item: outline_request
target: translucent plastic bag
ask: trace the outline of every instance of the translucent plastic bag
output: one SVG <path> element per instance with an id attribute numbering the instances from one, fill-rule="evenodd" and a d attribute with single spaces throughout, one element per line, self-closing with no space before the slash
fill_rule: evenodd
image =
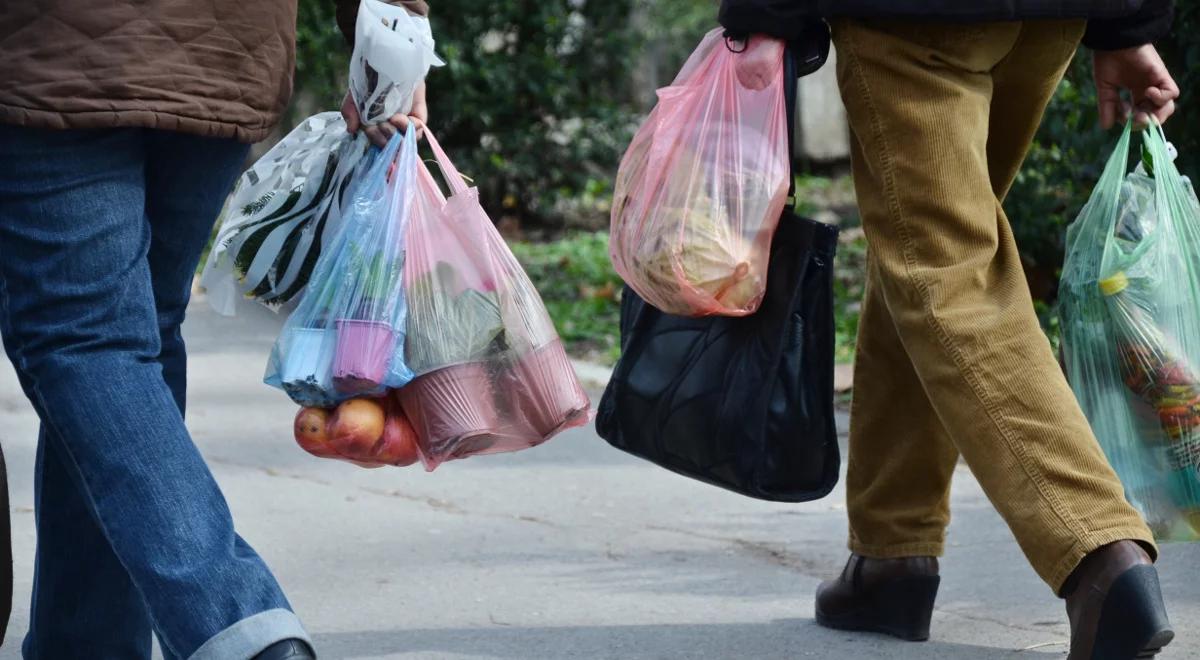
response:
<path id="1" fill-rule="evenodd" d="M 352 397 L 384 395 L 388 389 L 404 386 L 413 376 L 403 359 L 406 307 L 403 292 L 404 237 L 415 192 L 417 164 L 415 129 L 411 127 L 403 137 L 395 135 L 384 150 L 372 149 L 367 170 L 355 187 L 341 227 L 319 259 L 302 300 L 286 322 L 270 358 L 264 382 L 281 389 L 300 405 L 328 407 Z"/>
<path id="2" fill-rule="evenodd" d="M 411 109 L 416 88 L 424 79 L 431 66 L 441 66 L 445 63 L 437 56 L 428 18 L 409 14 L 403 7 L 376 0 L 361 0 L 357 16 L 355 41 L 350 70 L 350 91 L 363 122 L 370 124 L 382 122 L 399 112 L 407 113 Z"/>
<path id="3" fill-rule="evenodd" d="M 417 192 L 408 234 L 404 279 L 408 307 L 406 357 L 417 378 L 397 393 L 401 406 L 416 430 L 423 461 L 430 471 L 444 461 L 478 454 L 511 451 L 538 445 L 562 430 L 587 423 L 590 405 L 538 293 L 478 202 L 478 190 L 468 187 L 428 129 L 426 135 L 451 193 L 446 199 L 423 162 L 418 162 Z"/>
<path id="4" fill-rule="evenodd" d="M 1128 500 L 1139 509 L 1160 540 L 1200 540 L 1200 211 L 1191 183 L 1176 170 L 1160 127 L 1144 132 L 1146 166 L 1125 175 L 1132 133 L 1128 126 L 1089 202 L 1067 233 L 1068 250 L 1060 293 L 1064 354 L 1069 380 L 1105 452 L 1123 482 Z"/>
<path id="5" fill-rule="evenodd" d="M 645 301 L 667 313 L 686 316 L 745 316 L 757 310 L 764 294 L 771 239 L 788 195 L 789 159 L 783 77 L 783 43 L 756 35 L 741 53 L 730 49 L 717 28 L 704 38 L 671 86 L 658 90 L 659 100 L 623 156 L 616 179 L 611 221 L 611 252 L 616 271 Z M 739 75 L 739 58 L 761 64 L 757 84 Z"/>
<path id="6" fill-rule="evenodd" d="M 274 308 L 290 302 L 306 285 L 322 248 L 338 228 L 347 194 L 365 159 L 368 145 L 365 136 L 351 137 L 339 112 L 324 112 L 306 119 L 243 174 L 220 220 L 220 226 L 200 280 L 212 307 L 222 314 L 233 315 L 240 300 L 252 299 Z"/>

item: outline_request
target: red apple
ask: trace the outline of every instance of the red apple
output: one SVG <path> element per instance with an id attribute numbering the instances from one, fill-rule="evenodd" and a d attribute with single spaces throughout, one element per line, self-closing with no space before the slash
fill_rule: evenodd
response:
<path id="1" fill-rule="evenodd" d="M 385 419 L 384 409 L 379 403 L 371 399 L 359 398 L 343 402 L 336 410 L 330 422 L 330 444 L 342 457 L 356 461 L 374 462 L 373 453 L 383 434 Z"/>
<path id="2" fill-rule="evenodd" d="M 417 433 L 399 405 L 392 403 L 388 412 L 381 441 L 373 458 L 381 463 L 403 467 L 409 466 L 417 462 L 418 456 Z"/>
<path id="3" fill-rule="evenodd" d="M 339 456 L 337 452 L 330 444 L 329 423 L 330 411 L 320 408 L 302 408 L 297 414 L 294 421 L 294 437 L 298 445 L 309 453 L 319 457 L 328 458 L 335 458 Z"/>

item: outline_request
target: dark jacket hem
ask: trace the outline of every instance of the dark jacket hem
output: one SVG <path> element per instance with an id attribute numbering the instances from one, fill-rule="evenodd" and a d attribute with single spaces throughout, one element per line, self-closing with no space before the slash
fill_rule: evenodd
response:
<path id="1" fill-rule="evenodd" d="M 276 116 L 263 123 L 255 125 L 243 125 L 197 118 L 150 110 L 120 110 L 69 112 L 53 111 L 0 104 L 0 123 L 26 127 L 56 130 L 78 130 L 120 128 L 142 128 L 180 132 L 206 137 L 232 139 L 246 143 L 259 142 L 267 137 L 278 120 Z"/>
<path id="2" fill-rule="evenodd" d="M 1137 12 L 1131 16 L 1115 19 L 1100 19 L 1089 21 L 1087 31 L 1083 39 L 1084 45 L 1094 50 L 1117 50 L 1135 47 L 1155 42 L 1169 33 L 1173 22 L 1174 9 L 1172 0 L 1147 0 Z"/>

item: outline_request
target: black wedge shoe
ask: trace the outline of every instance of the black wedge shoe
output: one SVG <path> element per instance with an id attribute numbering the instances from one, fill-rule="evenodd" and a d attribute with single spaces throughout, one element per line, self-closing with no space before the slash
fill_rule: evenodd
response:
<path id="1" fill-rule="evenodd" d="M 1071 645 L 1068 660 L 1143 660 L 1153 658 L 1174 638 L 1162 598 L 1157 572 L 1145 551 L 1134 541 L 1122 541 L 1101 548 L 1088 555 L 1068 580 L 1065 596 L 1068 616 L 1071 626 Z"/>
<path id="2" fill-rule="evenodd" d="M 255 656 L 252 660 L 316 660 L 316 654 L 307 643 L 298 639 L 288 639 L 273 644 Z"/>
<path id="3" fill-rule="evenodd" d="M 823 583 L 818 590 L 816 600 L 816 619 L 818 624 L 832 629 L 881 633 L 911 641 L 928 640 L 934 603 L 940 582 L 937 559 L 933 557 L 917 557 L 893 559 L 871 559 L 852 554 L 842 574 L 837 580 Z"/>

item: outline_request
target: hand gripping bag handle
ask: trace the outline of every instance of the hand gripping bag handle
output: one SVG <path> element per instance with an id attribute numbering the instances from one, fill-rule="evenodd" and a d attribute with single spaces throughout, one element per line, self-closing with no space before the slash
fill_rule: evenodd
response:
<path id="1" fill-rule="evenodd" d="M 427 125 L 417 119 L 410 117 L 410 121 L 415 122 L 418 127 L 422 128 L 444 178 L 451 191 L 451 197 L 468 192 L 470 188 L 461 174 L 453 164 Z"/>

